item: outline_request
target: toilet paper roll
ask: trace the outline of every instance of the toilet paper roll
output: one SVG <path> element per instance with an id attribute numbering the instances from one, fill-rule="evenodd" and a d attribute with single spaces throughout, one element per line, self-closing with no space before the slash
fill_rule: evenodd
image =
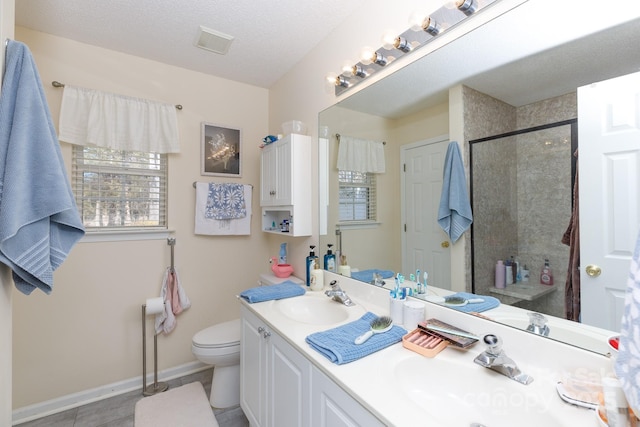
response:
<path id="1" fill-rule="evenodd" d="M 155 298 L 150 298 L 146 300 L 146 315 L 151 315 L 160 313 L 164 311 L 164 301 L 162 297 L 157 297 Z"/>

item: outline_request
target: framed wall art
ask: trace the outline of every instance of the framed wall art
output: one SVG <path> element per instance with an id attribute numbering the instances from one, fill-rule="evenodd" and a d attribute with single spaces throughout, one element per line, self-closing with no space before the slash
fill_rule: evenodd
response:
<path id="1" fill-rule="evenodd" d="M 203 122 L 201 133 L 201 175 L 216 176 L 241 177 L 241 130 Z"/>

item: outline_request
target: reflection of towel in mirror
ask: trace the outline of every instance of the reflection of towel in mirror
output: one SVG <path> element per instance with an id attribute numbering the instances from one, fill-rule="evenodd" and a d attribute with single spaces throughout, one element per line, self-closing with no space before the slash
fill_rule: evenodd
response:
<path id="1" fill-rule="evenodd" d="M 464 166 L 457 142 L 453 141 L 449 143 L 445 159 L 443 177 L 443 183 L 438 215 L 438 222 L 441 227 L 449 236 L 454 244 L 460 237 L 470 226 L 473 221 L 472 211 L 468 198 Z"/>
<path id="2" fill-rule="evenodd" d="M 628 277 L 624 310 L 622 318 L 618 357 L 615 364 L 615 372 L 620 381 L 630 407 L 636 415 L 640 415 L 640 344 L 637 339 L 640 335 L 640 233 L 637 239 Z"/>
<path id="3" fill-rule="evenodd" d="M 0 102 L 0 261 L 12 268 L 15 287 L 26 295 L 37 288 L 48 294 L 53 287 L 53 273 L 63 262 L 74 245 L 85 233 L 69 183 L 58 140 L 35 63 L 27 46 L 22 43 L 10 40 L 7 42 L 5 71 Z"/>
<path id="4" fill-rule="evenodd" d="M 176 316 L 191 306 L 191 303 L 184 290 L 179 280 L 176 270 L 169 267 L 165 272 L 162 285 L 161 296 L 165 304 L 164 311 L 156 315 L 155 324 L 156 333 L 164 332 L 166 334 L 170 333 L 176 326 Z"/>

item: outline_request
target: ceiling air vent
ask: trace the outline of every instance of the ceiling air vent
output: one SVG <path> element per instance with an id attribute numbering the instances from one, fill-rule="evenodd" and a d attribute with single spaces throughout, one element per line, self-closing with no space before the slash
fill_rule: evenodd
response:
<path id="1" fill-rule="evenodd" d="M 196 46 L 219 54 L 226 54 L 234 38 L 228 35 L 202 26 L 200 25 L 196 41 Z"/>

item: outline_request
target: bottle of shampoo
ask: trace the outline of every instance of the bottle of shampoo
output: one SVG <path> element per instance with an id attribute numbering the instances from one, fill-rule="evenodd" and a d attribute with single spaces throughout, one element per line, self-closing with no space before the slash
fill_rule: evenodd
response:
<path id="1" fill-rule="evenodd" d="M 306 257 L 306 285 L 310 287 L 310 276 L 311 272 L 314 268 L 316 263 L 317 263 L 318 257 L 316 256 L 314 251 L 315 247 L 316 246 L 312 245 L 310 247 L 310 252 L 309 256 Z"/>
<path id="2" fill-rule="evenodd" d="M 510 285 L 513 284 L 513 267 L 510 259 L 506 259 L 505 262 L 505 281 L 506 285 Z"/>
<path id="3" fill-rule="evenodd" d="M 333 245 L 332 244 L 328 244 L 328 248 L 327 252 L 324 256 L 324 269 L 331 272 L 337 272 L 336 263 L 336 258 L 331 249 Z"/>
<path id="4" fill-rule="evenodd" d="M 315 291 L 322 291 L 324 287 L 324 281 L 323 270 L 320 268 L 317 257 L 314 261 L 314 266 L 311 271 L 310 282 L 310 290 Z"/>
<path id="5" fill-rule="evenodd" d="M 505 288 L 506 283 L 505 282 L 505 266 L 502 260 L 498 260 L 496 265 L 495 268 L 495 287 L 499 289 L 501 289 Z"/>
<path id="6" fill-rule="evenodd" d="M 540 279 L 540 283 L 542 284 L 549 285 L 553 285 L 553 274 L 548 259 L 545 259 L 545 263 L 541 271 Z"/>
<path id="7" fill-rule="evenodd" d="M 278 264 L 287 264 L 287 247 L 286 249 L 287 243 L 281 243 L 279 255 Z"/>

